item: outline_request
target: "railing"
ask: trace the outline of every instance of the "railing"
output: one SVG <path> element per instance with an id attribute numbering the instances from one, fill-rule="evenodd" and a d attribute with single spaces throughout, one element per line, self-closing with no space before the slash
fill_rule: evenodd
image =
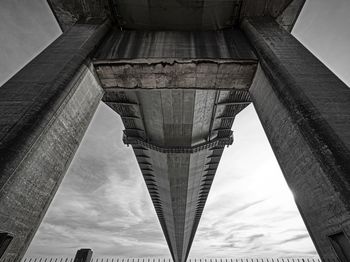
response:
<path id="1" fill-rule="evenodd" d="M 322 262 L 318 257 L 309 257 L 308 258 L 302 257 L 290 257 L 282 258 L 284 257 L 270 258 L 249 258 L 243 257 L 245 258 L 191 258 L 186 261 L 189 262 Z M 93 257 L 90 262 L 172 262 L 172 259 L 168 258 L 120 258 L 104 257 L 96 258 L 98 257 Z M 26 258 L 22 259 L 22 262 L 73 262 L 75 258 L 71 257 L 34 257 L 32 258 Z M 324 262 L 339 262 L 336 260 L 328 260 Z M 1 260 L 1 262 L 11 262 L 9 261 Z"/>

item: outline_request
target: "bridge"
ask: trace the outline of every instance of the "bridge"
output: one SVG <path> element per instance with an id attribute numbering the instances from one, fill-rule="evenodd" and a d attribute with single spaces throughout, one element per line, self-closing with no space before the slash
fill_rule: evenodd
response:
<path id="1" fill-rule="evenodd" d="M 75 153 L 100 99 L 121 116 L 125 128 L 123 140 L 127 146 L 132 146 L 159 220 L 173 260 L 179 262 L 186 262 L 224 147 L 233 144 L 232 125 L 236 115 L 249 104 L 253 102 L 289 186 L 295 194 L 297 205 L 321 258 L 344 262 L 350 260 L 350 196 L 350 136 L 350 92 L 348 87 L 293 37 L 290 33 L 304 4 L 303 0 L 82 0 L 48 0 L 63 33 L 58 39 L 0 88 L 0 135 L 0 257 L 17 261 L 22 258 L 44 215 Z"/>

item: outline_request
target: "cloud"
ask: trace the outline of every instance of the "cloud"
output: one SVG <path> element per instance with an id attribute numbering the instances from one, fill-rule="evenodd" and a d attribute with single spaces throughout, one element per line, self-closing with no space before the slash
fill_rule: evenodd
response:
<path id="1" fill-rule="evenodd" d="M 43 222 L 28 251 L 27 256 L 74 255 L 77 248 L 88 247 L 93 248 L 95 256 L 148 257 L 170 257 L 169 252 L 144 182 L 131 149 L 122 144 L 122 124 L 120 118 L 110 109 L 105 104 L 101 103 L 73 162 Z M 236 141 L 235 145 L 226 150 L 221 163 L 190 253 L 190 257 L 225 257 L 255 255 L 277 256 L 285 254 L 291 254 L 298 249 L 297 254 L 310 255 L 311 244 L 286 185 L 280 189 L 283 180 L 280 171 L 265 173 L 264 168 L 270 168 L 269 162 L 257 155 L 253 156 L 248 151 L 258 151 L 269 143 L 258 143 L 248 150 L 243 148 L 246 139 Z M 254 132 L 250 132 L 250 128 L 260 128 L 253 107 L 249 107 L 237 117 L 236 135 L 241 137 L 242 133 L 255 137 Z M 233 166 L 230 159 L 236 159 L 237 149 L 246 150 L 245 155 L 258 166 L 257 170 L 243 176 L 235 176 L 245 165 L 243 156 Z M 258 195 L 254 193 L 264 180 L 276 180 L 281 182 L 271 183 L 267 191 L 260 190 Z M 256 123 L 244 127 L 244 122 L 252 117 Z M 271 192 L 277 192 L 279 195 L 278 202 Z M 288 197 L 282 197 L 286 190 Z M 282 231 L 285 239 L 281 241 Z M 290 224 L 285 221 L 295 221 Z M 279 201 L 281 197 L 285 201 Z"/>
<path id="2" fill-rule="evenodd" d="M 350 2 L 346 0 L 336 0 L 331 2 L 326 0 L 307 0 L 293 31 L 293 34 L 314 54 L 322 61 L 334 72 L 350 87 L 350 72 L 348 69 L 348 62 L 350 58 L 350 53 L 348 52 L 348 48 L 350 40 L 350 31 L 348 27 L 350 23 L 350 17 L 348 13 L 350 9 Z"/>
<path id="3" fill-rule="evenodd" d="M 170 256 L 165 241 L 144 182 L 131 148 L 127 148 L 122 142 L 122 124 L 119 116 L 105 105 L 101 103 L 73 162 L 31 246 L 27 254 L 29 256 L 60 254 L 73 254 L 77 248 L 85 246 L 94 248 L 96 255 L 106 255 L 131 256 L 148 256 L 153 255 Z"/>
<path id="4" fill-rule="evenodd" d="M 30 1 L 16 0 L 1 0 L 0 7 L 0 17 L 1 21 L 0 26 L 0 41 L 1 45 L 0 58 L 0 86 L 4 83 L 15 73 L 56 38 L 60 35 L 61 32 L 45 0 Z"/>
<path id="5" fill-rule="evenodd" d="M 308 235 L 310 234 L 299 234 L 291 238 L 284 240 L 278 243 L 281 244 L 287 243 L 289 242 L 296 241 L 307 238 L 311 237 Z"/>
<path id="6" fill-rule="evenodd" d="M 264 234 L 257 234 L 249 236 L 248 241 L 249 242 L 254 242 L 256 240 L 265 236 Z"/>
<path id="7" fill-rule="evenodd" d="M 314 249 L 309 237 L 293 242 L 285 242 L 281 250 L 281 237 L 289 239 L 301 234 L 308 234 L 295 205 L 293 196 L 288 188 L 259 122 L 252 105 L 238 115 L 234 123 L 235 143 L 225 151 L 215 178 L 193 245 L 190 255 L 192 257 L 210 257 L 281 256 L 287 254 L 310 255 L 309 251 Z M 260 141 L 255 143 L 249 143 L 252 141 Z"/>
<path id="8" fill-rule="evenodd" d="M 258 200 L 250 203 L 248 203 L 237 208 L 225 214 L 226 217 L 230 217 L 238 213 L 239 212 L 243 211 L 262 202 L 265 200 Z"/>

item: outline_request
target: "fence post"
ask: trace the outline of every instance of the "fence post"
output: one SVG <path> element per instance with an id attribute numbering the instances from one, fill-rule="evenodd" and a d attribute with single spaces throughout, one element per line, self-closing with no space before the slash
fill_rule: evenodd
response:
<path id="1" fill-rule="evenodd" d="M 81 249 L 79 250 L 78 250 L 75 256 L 74 261 L 75 262 L 90 262 L 92 257 L 93 251 L 90 249 Z"/>

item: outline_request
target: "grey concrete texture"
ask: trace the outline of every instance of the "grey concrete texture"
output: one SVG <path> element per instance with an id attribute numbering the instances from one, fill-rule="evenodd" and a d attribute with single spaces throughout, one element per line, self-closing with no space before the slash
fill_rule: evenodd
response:
<path id="1" fill-rule="evenodd" d="M 102 96 L 103 92 L 91 71 L 84 65 L 72 83 L 68 85 L 71 90 L 69 95 L 61 104 L 54 116 L 47 124 L 45 128 L 17 167 L 16 170 L 0 191 L 0 230 L 11 233 L 14 238 L 5 254 L 4 259 L 9 259 L 12 261 L 19 261 L 24 254 L 43 218 L 57 190 L 86 130 Z"/>
<path id="2" fill-rule="evenodd" d="M 102 24 L 78 24 L 60 37 L 0 88 L 0 124 L 1 128 L 0 139 L 0 231 L 11 233 L 14 237 L 5 255 L 5 259 L 19 261 L 24 254 L 42 219 L 63 177 L 102 96 L 103 92 L 87 59 L 94 50 L 108 30 L 109 26 L 107 22 Z"/>
<path id="3" fill-rule="evenodd" d="M 289 186 L 294 194 L 297 205 L 321 258 L 325 260 L 338 258 L 328 237 L 341 231 L 346 235 L 350 236 L 350 178 L 350 89 L 290 34 L 269 18 L 246 19 L 241 26 L 255 48 L 260 60 L 261 66 L 253 82 L 250 92 L 259 116 Z"/>
<path id="4" fill-rule="evenodd" d="M 114 0 L 120 15 L 119 22 L 123 27 L 131 29 L 144 29 L 159 30 L 163 29 L 178 30 L 210 30 L 225 27 L 229 27 L 238 22 L 242 0 L 233 0 L 229 1 L 223 0 L 176 0 L 166 0 L 162 1 L 158 0 Z"/>
<path id="5" fill-rule="evenodd" d="M 275 18 L 275 21 L 279 24 L 285 29 L 289 32 L 291 32 L 306 1 L 307 0 L 292 0 L 290 3 L 283 11 L 279 16 Z"/>
<path id="6" fill-rule="evenodd" d="M 230 29 L 214 31 L 168 31 L 122 30 L 114 28 L 96 53 L 95 59 L 100 60 L 112 60 L 139 59 L 143 58 L 152 59 L 180 58 L 185 59 L 204 58 L 211 59 L 238 59 L 255 60 L 256 56 L 252 50 L 250 45 L 245 36 L 239 29 Z"/>
<path id="7" fill-rule="evenodd" d="M 134 137 L 162 147 L 179 149 L 176 153 L 165 153 L 155 149 L 148 148 L 143 144 L 133 144 L 133 148 L 160 222 L 174 261 L 185 261 L 189 252 L 219 161 L 223 152 L 224 146 L 214 146 L 192 153 L 181 152 L 181 148 L 186 148 L 208 141 L 226 137 L 231 135 L 231 129 L 235 115 L 241 111 L 249 102 L 249 95 L 247 91 L 185 90 L 153 90 L 123 91 L 116 88 L 105 93 L 104 100 L 111 108 L 121 115 L 125 128 L 124 134 L 129 137 Z M 235 101 L 245 101 L 245 103 L 234 104 Z"/>
<path id="8" fill-rule="evenodd" d="M 227 30 L 202 32 L 156 31 L 125 31 L 113 30 L 94 57 L 94 65 L 104 88 L 116 88 L 135 89 L 139 88 L 198 89 L 248 89 L 256 69 L 257 60 L 245 36 L 238 30 Z"/>
<path id="9" fill-rule="evenodd" d="M 257 67 L 257 61 L 217 60 L 213 59 L 209 60 L 202 59 L 184 60 L 171 60 L 165 60 L 117 61 L 109 63 L 94 63 L 98 75 L 102 85 L 106 90 L 115 88 L 124 89 L 213 89 L 232 90 L 230 89 L 244 90 L 248 89 Z"/>
<path id="10" fill-rule="evenodd" d="M 108 0 L 47 0 L 47 1 L 51 8 L 63 32 L 67 31 L 72 26 L 79 21 L 85 20 L 87 18 L 102 18 L 111 17 L 110 12 L 104 7 L 108 6 Z M 113 9 L 113 6 L 109 7 Z"/>
<path id="11" fill-rule="evenodd" d="M 220 139 L 230 138 L 234 118 L 250 101 L 248 89 L 251 84 L 257 65 L 257 60 L 247 40 L 239 30 L 229 30 L 213 32 L 143 31 L 124 31 L 114 30 L 96 54 L 93 62 L 105 93 L 103 101 L 121 115 L 125 128 L 125 141 L 135 141 L 132 145 L 151 197 L 173 259 L 178 262 L 186 261 L 219 162 L 225 145 L 205 147 L 201 150 L 191 152 L 189 148 Z"/>
<path id="12" fill-rule="evenodd" d="M 118 27 L 125 29 L 148 30 L 178 30 L 182 31 L 195 30 L 217 30 L 237 26 L 244 17 L 269 16 L 277 19 L 284 26 L 289 30 L 291 30 L 305 1 L 306 0 L 200 0 L 109 0 L 47 0 L 64 32 L 66 30 L 77 21 L 89 17 L 108 17 L 112 19 Z"/>
<path id="13" fill-rule="evenodd" d="M 1 175 L 0 180 L 0 190 L 6 182 L 45 128 L 48 122 L 54 117 L 56 112 L 66 97 L 70 94 L 70 90 L 67 86 L 86 59 L 108 30 L 108 24 L 99 25 L 83 25 L 79 24 L 60 37 L 0 88 L 0 124 L 1 128 L 0 135 L 0 171 Z"/>

